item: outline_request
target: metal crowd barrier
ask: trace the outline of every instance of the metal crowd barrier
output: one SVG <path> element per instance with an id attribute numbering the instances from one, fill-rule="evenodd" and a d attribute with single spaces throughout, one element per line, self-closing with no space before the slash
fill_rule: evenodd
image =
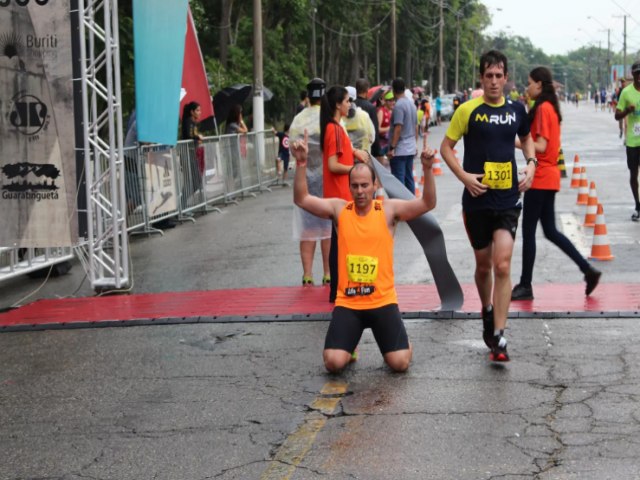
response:
<path id="1" fill-rule="evenodd" d="M 181 141 L 174 147 L 150 145 L 133 150 L 130 156 L 133 167 L 125 170 L 135 172 L 125 181 L 128 201 L 131 206 L 128 211 L 127 222 L 129 232 L 136 233 L 162 232 L 152 226 L 156 222 L 171 218 L 179 220 L 193 220 L 193 213 L 219 210 L 219 206 L 235 202 L 241 197 L 267 189 L 277 181 L 277 160 L 278 140 L 271 130 L 246 134 L 206 137 L 197 147 L 192 140 Z M 264 142 L 264 157 L 260 158 L 260 149 L 256 148 L 257 142 Z"/>
<path id="2" fill-rule="evenodd" d="M 8 248 L 0 247 L 0 282 L 4 280 L 8 280 L 22 275 L 27 274 L 67 261 L 72 260 L 74 256 L 72 247 L 38 248 Z"/>
<path id="3" fill-rule="evenodd" d="M 153 224 L 160 221 L 170 219 L 195 221 L 192 215 L 196 212 L 207 212 L 230 203 L 236 203 L 239 198 L 266 190 L 278 181 L 277 172 L 278 139 L 271 130 L 243 134 L 206 137 L 198 148 L 192 140 L 181 141 L 174 147 L 159 145 L 147 145 L 124 148 L 124 165 L 127 231 L 132 234 L 147 233 L 162 233 L 162 229 L 154 228 Z M 0 282 L 75 258 L 73 248 L 38 248 L 0 247 Z M 108 198 L 110 191 L 105 185 L 103 193 Z M 264 149 L 255 148 L 264 142 Z M 107 158 L 98 158 L 102 162 L 106 162 Z"/>

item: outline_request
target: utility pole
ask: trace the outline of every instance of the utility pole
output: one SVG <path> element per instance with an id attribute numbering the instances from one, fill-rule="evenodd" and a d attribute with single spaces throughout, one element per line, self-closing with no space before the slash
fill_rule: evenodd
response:
<path id="1" fill-rule="evenodd" d="M 459 91 L 459 48 L 460 26 L 460 19 L 461 13 L 457 11 L 456 16 L 456 42 L 455 75 L 455 92 Z"/>
<path id="2" fill-rule="evenodd" d="M 444 89 L 444 57 L 443 59 L 444 51 L 444 0 L 440 0 L 440 13 L 439 36 L 439 80 L 438 91 L 443 93 Z"/>
<path id="3" fill-rule="evenodd" d="M 263 53 L 262 30 L 262 11 L 261 0 L 253 0 L 253 41 L 254 45 L 253 64 L 254 83 L 253 86 L 253 129 L 257 132 L 264 130 L 264 113 L 263 90 Z"/>
<path id="4" fill-rule="evenodd" d="M 611 52 L 610 43 L 610 29 L 607 29 L 608 36 L 607 43 L 607 79 L 606 83 L 607 85 L 607 90 L 609 86 L 609 80 L 611 77 L 611 64 L 610 50 Z"/>
<path id="5" fill-rule="evenodd" d="M 598 18 L 591 16 L 587 16 L 587 18 L 593 20 L 603 27 L 603 29 L 598 31 L 607 31 L 607 48 L 606 67 L 606 71 L 602 78 L 605 81 L 601 85 L 608 89 L 609 89 L 609 80 L 611 77 L 611 53 L 610 32 L 612 31 L 599 21 Z"/>
<path id="6" fill-rule="evenodd" d="M 627 14 L 622 15 L 614 15 L 615 18 L 623 17 L 623 23 L 624 27 L 623 32 L 623 78 L 627 77 L 627 59 L 626 61 L 627 53 Z"/>
<path id="7" fill-rule="evenodd" d="M 392 0 L 391 5 L 391 60 L 391 75 L 392 79 L 396 79 L 396 54 L 397 50 L 396 39 L 396 1 Z"/>
<path id="8" fill-rule="evenodd" d="M 316 15 L 317 11 L 316 4 L 315 0 L 312 0 L 311 4 L 312 10 L 312 35 L 311 56 L 311 60 L 312 66 L 311 64 L 312 77 L 317 77 L 317 61 L 316 38 Z"/>
<path id="9" fill-rule="evenodd" d="M 601 41 L 599 41 L 598 48 L 598 53 L 596 65 L 597 65 L 596 82 L 596 83 L 600 85 L 596 85 L 596 94 L 598 94 L 598 87 L 602 86 L 603 85 L 602 81 L 601 68 Z"/>
<path id="10" fill-rule="evenodd" d="M 474 37 L 473 38 L 472 64 L 472 83 L 474 86 L 477 79 L 476 74 L 476 42 L 478 31 L 476 28 L 473 28 Z"/>
<path id="11" fill-rule="evenodd" d="M 380 72 L 380 28 L 378 28 L 376 32 L 376 81 L 377 79 L 376 85 L 380 85 L 380 81 L 381 77 Z"/>
<path id="12" fill-rule="evenodd" d="M 626 59 L 627 47 L 627 16 L 626 13 L 623 17 L 624 19 L 624 23 L 623 44 L 623 70 L 624 76 L 626 79 L 627 73 L 627 63 Z"/>
<path id="13" fill-rule="evenodd" d="M 263 51 L 262 28 L 262 7 L 261 0 L 253 0 L 253 42 L 254 46 L 253 63 L 254 82 L 253 89 L 253 131 L 256 132 L 255 141 L 255 154 L 258 167 L 264 165 L 265 160 L 264 113 L 263 82 Z"/>

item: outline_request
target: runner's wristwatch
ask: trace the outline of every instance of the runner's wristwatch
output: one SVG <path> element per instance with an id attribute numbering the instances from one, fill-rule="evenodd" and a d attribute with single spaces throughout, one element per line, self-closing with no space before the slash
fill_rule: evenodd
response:
<path id="1" fill-rule="evenodd" d="M 536 158 L 534 157 L 530 157 L 532 158 L 527 158 L 527 166 L 530 162 L 534 162 L 533 163 L 536 168 L 538 167 L 538 162 Z"/>

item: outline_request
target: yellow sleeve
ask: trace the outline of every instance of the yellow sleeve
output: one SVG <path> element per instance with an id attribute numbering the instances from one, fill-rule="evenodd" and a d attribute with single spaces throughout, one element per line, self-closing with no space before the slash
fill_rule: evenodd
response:
<path id="1" fill-rule="evenodd" d="M 478 97 L 462 104 L 456 109 L 446 132 L 446 136 L 450 139 L 457 142 L 461 138 L 467 133 L 468 129 L 469 120 L 473 111 L 479 106 L 484 103 L 483 97 Z"/>

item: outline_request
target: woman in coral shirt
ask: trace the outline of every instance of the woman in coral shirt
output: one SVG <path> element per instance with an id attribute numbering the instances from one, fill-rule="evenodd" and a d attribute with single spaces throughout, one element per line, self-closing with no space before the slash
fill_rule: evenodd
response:
<path id="1" fill-rule="evenodd" d="M 536 252 L 536 231 L 538 220 L 541 223 L 545 237 L 557 246 L 576 263 L 584 275 L 586 285 L 585 294 L 589 295 L 596 287 L 601 275 L 577 250 L 567 237 L 557 230 L 555 222 L 555 197 L 560 188 L 560 172 L 557 166 L 560 146 L 560 124 L 562 117 L 550 70 L 544 67 L 537 67 L 529 73 L 527 92 L 530 98 L 535 102 L 529 113 L 531 132 L 535 147 L 537 166 L 532 186 L 524 195 L 522 225 L 523 247 L 522 272 L 520 282 L 512 291 L 512 300 L 533 300 L 532 278 Z M 518 139 L 515 145 L 520 148 Z"/>
<path id="2" fill-rule="evenodd" d="M 348 93 L 345 87 L 335 85 L 329 88 L 321 100 L 320 123 L 321 130 L 320 145 L 323 152 L 323 197 L 328 198 L 341 198 L 348 201 L 352 200 L 349 188 L 349 172 L 355 161 L 368 162 L 368 153 L 362 150 L 353 150 L 348 134 L 341 124 L 341 119 L 347 116 L 351 104 Z M 338 268 L 337 237 L 335 226 L 333 224 L 329 260 L 331 280 L 329 301 L 334 302 L 336 297 L 338 280 Z"/>

